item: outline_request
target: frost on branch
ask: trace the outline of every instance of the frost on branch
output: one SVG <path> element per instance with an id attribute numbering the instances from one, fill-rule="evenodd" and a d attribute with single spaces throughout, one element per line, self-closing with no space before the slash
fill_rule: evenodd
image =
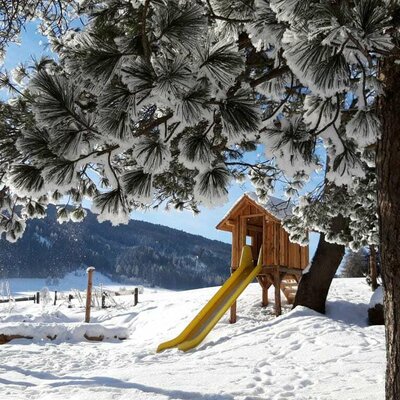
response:
<path id="1" fill-rule="evenodd" d="M 228 186 L 230 178 L 228 170 L 223 165 L 219 165 L 212 167 L 198 175 L 195 189 L 195 193 L 200 202 L 207 207 L 211 208 L 224 203 L 228 200 Z"/>
<path id="2" fill-rule="evenodd" d="M 254 1 L 224 0 L 201 2 L 170 0 L 152 2 L 116 0 L 99 4 L 83 2 L 80 16 L 89 23 L 81 30 L 50 38 L 59 60 L 42 62 L 32 68 L 21 68 L 16 75 L 18 82 L 6 74 L 1 82 L 16 93 L 21 92 L 30 121 L 17 120 L 7 131 L 16 146 L 6 146 L 13 161 L 12 169 L 2 165 L 12 191 L 42 205 L 39 195 L 57 201 L 65 197 L 72 204 L 78 219 L 82 216 L 82 200 L 89 199 L 101 219 L 112 219 L 115 223 L 127 221 L 132 210 L 150 207 L 198 210 L 200 204 L 213 205 L 225 201 L 231 177 L 240 180 L 248 175 L 262 198 L 279 188 L 297 205 L 297 214 L 285 223 L 294 240 L 305 243 L 305 231 L 312 229 L 325 233 L 328 240 L 357 246 L 375 240 L 375 229 L 372 219 L 365 225 L 362 221 L 364 208 L 373 216 L 375 203 L 370 197 L 374 182 L 374 146 L 379 135 L 380 123 L 376 111 L 376 99 L 381 91 L 378 69 L 380 55 L 392 49 L 389 13 L 384 12 L 388 5 L 376 0 L 356 4 L 291 0 Z M 330 222 L 339 214 L 347 220 L 347 232 L 330 234 Z"/>

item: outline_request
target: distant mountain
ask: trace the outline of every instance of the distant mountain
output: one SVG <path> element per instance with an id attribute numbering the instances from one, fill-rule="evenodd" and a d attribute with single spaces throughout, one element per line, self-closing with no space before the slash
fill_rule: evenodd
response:
<path id="1" fill-rule="evenodd" d="M 17 243 L 12 244 L 0 239 L 0 278 L 19 277 L 61 278 L 67 273 L 83 266 L 92 266 L 113 279 L 122 282 L 131 282 L 173 289 L 188 289 L 222 284 L 229 274 L 230 245 L 159 225 L 133 220 L 127 225 L 112 227 L 110 223 L 98 223 L 95 216 L 89 211 L 86 219 L 79 223 L 71 222 L 60 224 L 56 221 L 56 207 L 49 207 L 47 219 L 29 221 L 25 234 Z"/>

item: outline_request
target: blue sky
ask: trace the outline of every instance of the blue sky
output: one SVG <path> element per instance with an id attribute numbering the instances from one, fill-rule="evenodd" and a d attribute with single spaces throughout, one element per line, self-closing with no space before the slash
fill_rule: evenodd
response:
<path id="1" fill-rule="evenodd" d="M 231 239 L 231 234 L 224 232 L 218 231 L 214 228 L 238 198 L 245 192 L 251 190 L 251 186 L 249 183 L 243 184 L 237 184 L 233 183 L 229 192 L 229 202 L 223 206 L 210 209 L 201 208 L 201 213 L 195 217 L 190 211 L 163 211 L 160 209 L 156 211 L 136 212 L 132 213 L 132 218 L 145 221 L 168 226 L 181 230 L 230 243 Z M 49 49 L 45 45 L 45 39 L 36 30 L 34 25 L 31 23 L 21 35 L 21 45 L 14 44 L 9 47 L 4 64 L 5 68 L 10 70 L 19 63 L 27 61 L 33 56 L 38 58 L 42 55 L 50 55 Z M 314 253 L 319 235 L 311 234 L 310 239 L 310 256 Z M 0 94 L 3 99 L 6 95 L 4 92 Z"/>

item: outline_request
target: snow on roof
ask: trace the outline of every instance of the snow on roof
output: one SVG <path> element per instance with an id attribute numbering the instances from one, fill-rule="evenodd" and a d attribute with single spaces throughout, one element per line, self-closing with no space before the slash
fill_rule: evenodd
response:
<path id="1" fill-rule="evenodd" d="M 281 220 L 286 218 L 292 215 L 293 203 L 290 202 L 290 200 L 284 200 L 273 196 L 269 196 L 266 203 L 261 202 L 258 197 L 258 195 L 254 192 L 246 192 L 244 195 L 250 198 L 277 218 Z"/>
<path id="2" fill-rule="evenodd" d="M 249 198 L 255 202 L 266 210 L 274 216 L 280 220 L 282 220 L 292 215 L 293 203 L 290 202 L 290 200 L 284 200 L 273 196 L 269 196 L 266 203 L 260 201 L 257 194 L 254 192 L 245 192 L 244 195 L 239 198 L 233 205 L 228 212 L 224 217 L 224 219 L 229 215 L 232 210 L 236 207 L 245 196 Z"/>

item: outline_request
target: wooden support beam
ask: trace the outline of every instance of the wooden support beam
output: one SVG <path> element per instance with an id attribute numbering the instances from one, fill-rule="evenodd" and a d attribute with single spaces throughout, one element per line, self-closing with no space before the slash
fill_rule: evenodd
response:
<path id="1" fill-rule="evenodd" d="M 264 273 L 261 273 L 257 276 L 261 276 L 265 278 L 266 278 L 266 280 L 271 284 L 269 285 L 274 285 L 274 279 L 273 272 L 269 273 L 266 274 Z"/>
<path id="2" fill-rule="evenodd" d="M 230 317 L 229 321 L 231 324 L 236 323 L 237 319 L 237 302 L 235 301 L 232 305 L 230 309 Z"/>
<path id="3" fill-rule="evenodd" d="M 260 226 L 252 224 L 247 224 L 247 230 L 249 231 L 262 232 L 263 230 L 262 226 Z"/>
<path id="4" fill-rule="evenodd" d="M 266 307 L 269 303 L 268 294 L 268 289 L 264 288 L 262 290 L 262 307 Z"/>
<path id="5" fill-rule="evenodd" d="M 232 249 L 231 270 L 231 275 L 239 267 L 240 253 L 240 219 L 236 218 L 233 225 L 232 234 Z M 230 308 L 230 314 L 229 323 L 235 323 L 237 318 L 236 309 L 237 305 L 235 301 Z"/>
<path id="6" fill-rule="evenodd" d="M 274 278 L 273 274 L 267 274 L 269 275 L 265 275 L 265 276 L 268 281 L 271 287 L 272 286 L 274 285 Z"/>
<path id="7" fill-rule="evenodd" d="M 255 214 L 241 215 L 242 220 L 243 219 L 247 219 L 252 218 L 262 217 L 265 216 L 265 213 L 253 213 Z"/>
<path id="8" fill-rule="evenodd" d="M 262 289 L 262 307 L 264 307 L 268 305 L 269 304 L 268 295 L 268 290 L 272 283 L 264 276 L 257 276 L 257 280 L 259 283 Z"/>
<path id="9" fill-rule="evenodd" d="M 240 242 L 239 246 L 240 248 L 240 255 L 243 248 L 243 247 L 246 243 L 247 229 L 247 223 L 246 219 L 241 219 L 240 224 Z M 239 258 L 240 260 L 240 257 Z"/>
<path id="10" fill-rule="evenodd" d="M 274 278 L 275 298 L 275 315 L 277 316 L 281 315 L 281 290 L 280 286 L 281 280 L 281 276 L 280 272 L 279 267 L 275 267 L 274 274 Z"/>
<path id="11" fill-rule="evenodd" d="M 285 275 L 290 274 L 288 275 L 293 275 L 293 279 L 296 279 L 297 277 L 302 275 L 302 270 L 300 269 L 288 268 L 286 267 L 278 266 L 281 273 L 284 273 Z M 275 270 L 277 266 L 263 266 L 262 270 L 260 274 L 265 275 L 269 274 L 274 273 Z"/>
<path id="12" fill-rule="evenodd" d="M 262 242 L 262 260 L 263 266 L 266 262 L 267 258 L 267 225 L 266 220 L 267 219 L 263 218 L 263 223 Z"/>

